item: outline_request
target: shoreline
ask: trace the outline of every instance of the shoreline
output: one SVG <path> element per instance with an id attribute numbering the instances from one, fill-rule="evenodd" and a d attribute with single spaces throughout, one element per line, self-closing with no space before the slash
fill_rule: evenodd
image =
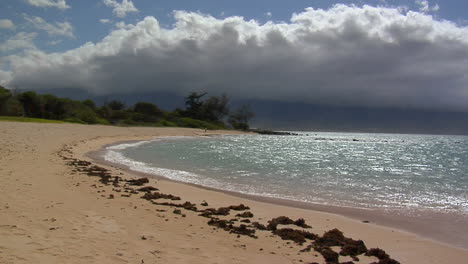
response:
<path id="1" fill-rule="evenodd" d="M 133 170 L 126 165 L 105 160 L 103 156 L 107 147 L 129 143 L 135 143 L 157 139 L 157 138 L 147 140 L 128 140 L 115 142 L 101 146 L 98 150 L 90 151 L 84 155 L 90 158 L 99 164 L 109 166 L 117 167 L 131 174 L 167 181 L 183 184 L 203 189 L 222 193 L 250 200 L 289 207 L 333 214 L 350 218 L 350 219 L 376 225 L 386 228 L 396 229 L 399 231 L 417 235 L 424 239 L 432 240 L 437 243 L 441 243 L 446 245 L 464 250 L 468 250 L 468 237 L 464 236 L 468 231 L 468 225 L 467 218 L 462 219 L 463 223 L 467 222 L 467 225 L 461 224 L 457 226 L 450 225 L 441 230 L 441 223 L 448 219 L 452 220 L 460 215 L 419 210 L 417 216 L 410 216 L 406 214 L 401 214 L 402 210 L 395 209 L 387 210 L 372 208 L 366 208 L 352 207 L 306 202 L 273 197 L 270 197 L 227 190 L 186 182 L 170 179 L 164 176 Z M 465 230 L 460 232 L 459 227 L 465 228 Z M 420 213 L 427 213 L 423 218 Z M 435 215 L 438 219 L 433 219 Z M 458 236 L 452 237 L 456 234 Z"/>
<path id="2" fill-rule="evenodd" d="M 10 264 L 37 263 L 171 263 L 212 264 L 219 263 L 236 264 L 265 263 L 276 264 L 325 263 L 323 254 L 331 252 L 321 248 L 302 251 L 312 245 L 310 238 L 303 244 L 289 240 L 285 240 L 273 231 L 256 229 L 255 238 L 244 234 L 253 232 L 247 220 L 264 224 L 279 216 L 286 216 L 293 220 L 302 219 L 313 228 L 307 230 L 320 236 L 335 228 L 340 229 L 347 238 L 363 240 L 368 248 L 381 248 L 400 263 L 422 264 L 433 263 L 463 263 L 468 257 L 468 251 L 420 237 L 416 235 L 355 220 L 339 215 L 261 202 L 234 196 L 225 193 L 165 180 L 150 179 L 142 186 L 156 188 L 163 194 L 181 197 L 179 202 L 166 199 L 152 200 L 142 199 L 146 194 L 133 184 L 138 177 L 135 173 L 125 171 L 112 165 L 98 165 L 84 154 L 111 143 L 128 140 L 143 140 L 161 136 L 195 136 L 204 135 L 203 131 L 195 129 L 94 126 L 71 124 L 48 124 L 3 122 L 0 129 L 0 192 L 0 263 Z M 237 211 L 232 211 L 225 215 L 204 217 L 199 214 L 210 212 L 209 208 L 237 207 L 241 204 L 248 206 L 253 214 L 250 218 L 236 216 Z M 377 257 L 360 255 L 357 261 L 348 256 L 339 256 L 339 262 L 367 263 L 378 262 Z M 295 225 L 280 225 L 284 232 L 291 226 L 301 236 Z M 238 133 L 231 131 L 209 131 L 209 134 L 224 133 Z M 233 222 L 224 229 L 222 221 Z M 192 206 L 199 209 L 194 212 Z M 247 227 L 241 228 L 243 222 Z M 210 205 L 205 207 L 205 201 Z"/>

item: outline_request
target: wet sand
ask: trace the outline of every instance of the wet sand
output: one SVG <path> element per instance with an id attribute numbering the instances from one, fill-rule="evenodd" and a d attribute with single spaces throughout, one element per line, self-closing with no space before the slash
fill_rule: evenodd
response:
<path id="1" fill-rule="evenodd" d="M 444 244 L 393 228 L 383 227 L 372 223 L 363 223 L 359 216 L 354 219 L 330 213 L 310 210 L 249 199 L 185 184 L 159 179 L 152 179 L 143 186 L 155 186 L 162 193 L 181 197 L 181 201 L 172 201 L 165 199 L 149 201 L 141 198 L 143 193 L 126 192 L 130 179 L 137 179 L 138 175 L 114 166 L 98 165 L 114 177 L 120 177 L 119 187 L 102 183 L 98 177 L 91 177 L 79 167 L 70 165 L 72 161 L 94 162 L 85 153 L 99 149 L 104 145 L 126 140 L 144 140 L 159 136 L 195 136 L 204 134 L 202 130 L 173 128 L 129 128 L 64 124 L 43 124 L 0 122 L 0 129 L 0 230 L 0 263 L 224 263 L 325 263 L 322 255 L 315 251 L 299 252 L 313 241 L 307 241 L 302 245 L 281 238 L 269 231 L 256 230 L 254 238 L 227 232 L 222 228 L 206 224 L 211 219 L 200 216 L 198 212 L 180 208 L 153 204 L 154 201 L 180 203 L 187 201 L 197 206 L 199 210 L 245 204 L 254 215 L 249 221 L 257 221 L 264 224 L 270 219 L 283 215 L 294 219 L 303 218 L 312 228 L 306 230 L 322 236 L 324 232 L 334 228 L 340 229 L 347 237 L 364 240 L 368 248 L 380 247 L 401 263 L 462 263 L 468 258 L 468 251 Z M 374 257 L 359 255 L 359 260 L 354 263 L 369 263 L 379 261 Z M 219 219 L 244 219 L 234 215 L 240 212 L 232 211 L 228 216 L 219 216 Z M 351 261 L 350 257 L 340 257 L 340 261 Z M 224 131 L 216 131 L 209 134 L 232 133 Z M 205 201 L 209 203 L 207 207 L 200 205 Z"/>

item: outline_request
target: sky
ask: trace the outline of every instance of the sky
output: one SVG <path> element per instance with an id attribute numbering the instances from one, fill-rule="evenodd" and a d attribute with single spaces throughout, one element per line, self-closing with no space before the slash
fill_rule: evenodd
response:
<path id="1" fill-rule="evenodd" d="M 8 88 L 25 90 L 65 88 L 80 88 L 97 95 L 121 93 L 164 92 L 185 95 L 192 91 L 205 91 L 211 94 L 225 93 L 236 98 L 306 103 L 323 105 L 381 107 L 407 109 L 468 112 L 468 2 L 456 0 L 437 1 L 427 0 L 398 0 L 328 1 L 322 0 L 266 1 L 178 0 L 174 1 L 136 0 L 2 0 L 0 4 L 0 84 Z"/>

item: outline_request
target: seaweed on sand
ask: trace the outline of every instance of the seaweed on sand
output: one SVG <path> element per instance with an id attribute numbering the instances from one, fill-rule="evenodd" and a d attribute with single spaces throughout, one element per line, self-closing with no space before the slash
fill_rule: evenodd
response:
<path id="1" fill-rule="evenodd" d="M 277 229 L 273 231 L 272 230 L 273 234 L 277 235 L 283 239 L 284 240 L 291 240 L 301 245 L 305 242 L 306 242 L 306 239 L 315 240 L 318 236 L 315 234 L 306 231 L 298 230 L 290 228 L 283 228 L 281 229 Z"/>

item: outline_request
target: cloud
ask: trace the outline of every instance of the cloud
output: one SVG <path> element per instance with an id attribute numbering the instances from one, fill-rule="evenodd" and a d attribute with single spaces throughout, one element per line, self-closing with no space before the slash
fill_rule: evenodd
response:
<path id="1" fill-rule="evenodd" d="M 438 4 L 436 4 L 433 6 L 432 7 L 430 6 L 428 1 L 426 0 L 418 0 L 415 2 L 418 7 L 419 5 L 419 11 L 424 13 L 435 12 L 439 10 L 440 8 Z"/>
<path id="2" fill-rule="evenodd" d="M 19 32 L 4 42 L 0 44 L 0 52 L 8 52 L 17 50 L 28 49 L 36 49 L 35 45 L 34 44 L 34 40 L 37 36 L 37 33 L 34 32 L 30 33 L 23 32 Z"/>
<path id="3" fill-rule="evenodd" d="M 63 42 L 63 40 L 53 40 L 46 43 L 50 46 L 55 46 Z"/>
<path id="4" fill-rule="evenodd" d="M 109 19 L 100 19 L 100 21 L 99 19 L 100 23 L 104 24 L 108 24 L 113 22 Z"/>
<path id="5" fill-rule="evenodd" d="M 402 13 L 396 8 L 337 5 L 327 10 L 309 8 L 301 13 L 293 14 L 289 22 L 259 24 L 254 20 L 247 21 L 241 17 L 230 17 L 219 19 L 207 15 L 178 11 L 173 13 L 176 21 L 174 28 L 162 28 L 154 17 L 147 17 L 135 25 L 123 24 L 98 43 L 87 43 L 78 48 L 60 53 L 47 53 L 37 50 L 30 51 L 23 55 L 10 56 L 12 79 L 10 84 L 30 89 L 49 87 L 54 88 L 72 87 L 83 88 L 98 94 L 112 93 L 162 91 L 185 95 L 191 91 L 206 91 L 212 94 L 225 92 L 234 97 L 310 103 L 326 105 L 367 106 L 468 111 L 468 27 L 462 27 L 447 21 L 439 21 L 428 15 L 412 11 Z"/>
<path id="6" fill-rule="evenodd" d="M 11 82 L 11 72 L 0 70 L 0 85 L 6 85 L 10 80 Z"/>
<path id="7" fill-rule="evenodd" d="M 271 18 L 272 17 L 272 13 L 270 12 L 266 12 L 265 15 L 266 17 Z"/>
<path id="8" fill-rule="evenodd" d="M 49 35 L 66 36 L 64 37 L 74 38 L 73 30 L 73 26 L 68 22 L 56 22 L 53 24 L 46 22 L 43 18 L 35 16 L 31 16 L 24 14 L 23 15 L 25 20 L 29 22 L 31 25 L 37 29 L 46 31 Z"/>
<path id="9" fill-rule="evenodd" d="M 6 29 L 13 30 L 15 29 L 15 25 L 14 24 L 11 20 L 7 19 L 0 19 L 0 29 Z"/>
<path id="10" fill-rule="evenodd" d="M 124 0 L 120 3 L 116 0 L 102 0 L 105 5 L 113 8 L 113 12 L 117 17 L 121 18 L 125 17 L 128 13 L 134 12 L 138 12 L 138 9 L 136 8 L 131 0 Z"/>
<path id="11" fill-rule="evenodd" d="M 40 7 L 48 8 L 51 7 L 55 7 L 59 9 L 64 10 L 70 8 L 71 8 L 66 2 L 65 0 L 26 0 L 26 2 L 33 6 Z"/>

